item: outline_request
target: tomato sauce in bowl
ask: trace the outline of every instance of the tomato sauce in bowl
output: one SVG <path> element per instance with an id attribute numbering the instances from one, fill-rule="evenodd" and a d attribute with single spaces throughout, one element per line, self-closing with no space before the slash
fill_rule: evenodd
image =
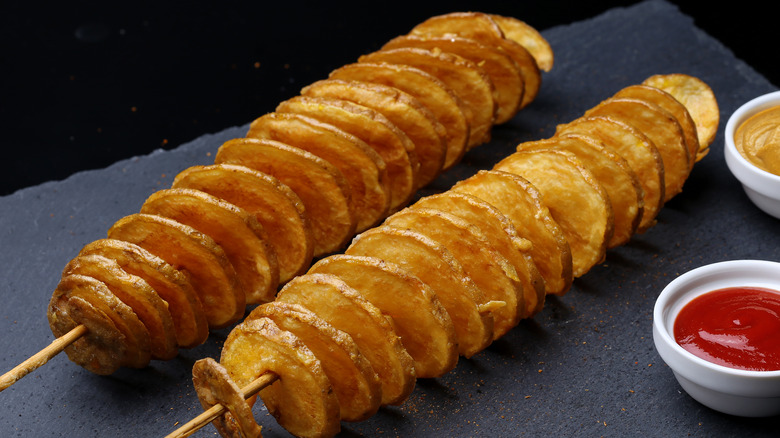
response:
<path id="1" fill-rule="evenodd" d="M 700 295 L 684 306 L 677 315 L 674 324 L 674 338 L 681 347 L 700 358 L 719 365 L 737 369 L 756 371 L 771 371 L 780 370 L 780 291 L 756 287 L 727 287 Z"/>

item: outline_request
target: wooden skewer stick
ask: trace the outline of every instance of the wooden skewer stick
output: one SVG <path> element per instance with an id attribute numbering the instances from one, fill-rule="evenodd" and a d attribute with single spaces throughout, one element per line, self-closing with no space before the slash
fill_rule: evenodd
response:
<path id="1" fill-rule="evenodd" d="M 184 438 L 190 436 L 198 430 L 205 426 L 224 413 L 226 408 L 221 404 L 216 404 L 175 431 L 165 437 L 168 438 Z M 245 386 L 241 390 L 245 399 L 250 398 L 264 388 L 270 385 L 278 379 L 278 375 L 272 372 L 267 372 Z"/>
<path id="2" fill-rule="evenodd" d="M 77 340 L 88 332 L 88 328 L 82 324 L 77 326 L 64 335 L 54 340 L 51 344 L 0 377 L 0 392 L 6 389 L 31 372 L 42 366 L 55 356 L 61 352 L 68 346 Z"/>

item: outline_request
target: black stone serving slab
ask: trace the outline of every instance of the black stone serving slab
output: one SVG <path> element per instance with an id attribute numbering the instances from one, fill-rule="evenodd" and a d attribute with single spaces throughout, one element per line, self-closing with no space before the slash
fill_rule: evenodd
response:
<path id="1" fill-rule="evenodd" d="M 614 9 L 588 20 L 542 31 L 555 50 L 556 68 L 545 77 L 537 100 L 508 123 L 494 129 L 492 141 L 470 152 L 461 164 L 420 192 L 421 196 L 438 192 L 511 153 L 519 142 L 551 136 L 557 123 L 568 122 L 624 86 L 638 83 L 652 74 L 678 72 L 695 75 L 711 85 L 719 101 L 722 124 L 710 154 L 696 166 L 682 193 L 665 206 L 655 227 L 608 254 L 606 261 L 578 280 L 566 297 L 550 298 L 542 313 L 522 324 L 474 358 L 461 361 L 456 369 L 440 379 L 419 380 L 414 394 L 401 406 L 384 408 L 367 422 L 343 424 L 342 436 L 777 436 L 777 419 L 744 419 L 719 414 L 700 405 L 683 392 L 653 347 L 651 330 L 654 299 L 664 286 L 681 273 L 711 262 L 748 258 L 780 261 L 780 222 L 755 209 L 727 169 L 722 154 L 722 129 L 729 114 L 745 101 L 777 88 L 694 25 L 693 20 L 665 1 L 649 1 L 627 8 Z M 64 265 L 84 244 L 102 237 L 115 220 L 137 211 L 150 193 L 168 187 L 176 173 L 195 164 L 210 164 L 221 142 L 245 134 L 246 125 L 201 137 L 178 148 L 122 161 L 102 170 L 78 173 L 63 181 L 47 183 L 0 198 L 0 371 L 5 372 L 53 340 L 46 321 L 46 306 Z M 202 411 L 190 381 L 193 362 L 205 356 L 216 357 L 229 329 L 214 332 L 206 344 L 142 370 L 121 370 L 108 378 L 92 375 L 61 355 L 0 394 L 0 436 L 164 436 Z M 287 435 L 259 405 L 255 411 L 266 437 Z M 196 436 L 214 436 L 215 430 L 209 425 Z"/>

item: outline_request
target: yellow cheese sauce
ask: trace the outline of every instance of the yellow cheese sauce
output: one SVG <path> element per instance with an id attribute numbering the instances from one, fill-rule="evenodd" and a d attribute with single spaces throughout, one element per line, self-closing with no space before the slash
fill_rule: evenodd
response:
<path id="1" fill-rule="evenodd" d="M 780 106 L 775 106 L 762 111 L 752 116 L 740 125 L 735 133 L 734 140 L 737 150 L 750 162 L 761 169 L 780 176 Z"/>

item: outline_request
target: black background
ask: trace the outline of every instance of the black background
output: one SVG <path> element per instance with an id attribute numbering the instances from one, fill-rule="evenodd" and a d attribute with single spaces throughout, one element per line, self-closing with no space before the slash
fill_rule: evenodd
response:
<path id="1" fill-rule="evenodd" d="M 0 6 L 0 66 L 0 128 L 2 132 L 2 171 L 0 175 L 0 196 L 49 180 L 60 180 L 79 170 L 102 168 L 120 159 L 174 147 L 204 134 L 243 124 L 274 108 L 279 101 L 297 94 L 301 87 L 325 76 L 332 69 L 352 61 L 432 15 L 455 11 L 477 10 L 515 16 L 542 30 L 588 18 L 608 9 L 637 3 L 633 1 L 535 1 L 527 1 L 347 3 L 319 2 L 213 2 L 199 1 L 162 3 L 74 2 L 7 4 Z M 775 84 L 780 83 L 780 66 L 768 41 L 776 40 L 771 14 L 750 2 L 739 2 L 739 7 L 718 8 L 711 2 L 682 2 L 675 2 L 684 14 L 694 17 L 696 26 L 713 36 Z"/>

